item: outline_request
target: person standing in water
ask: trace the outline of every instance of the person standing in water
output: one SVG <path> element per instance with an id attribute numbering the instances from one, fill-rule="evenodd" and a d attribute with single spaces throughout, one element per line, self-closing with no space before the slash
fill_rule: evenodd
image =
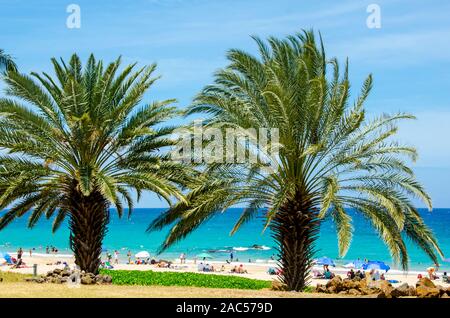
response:
<path id="1" fill-rule="evenodd" d="M 131 257 L 132 255 L 130 250 L 128 250 L 127 254 L 128 260 L 128 264 L 131 264 Z"/>
<path id="2" fill-rule="evenodd" d="M 234 255 L 232 251 L 230 254 L 230 262 L 233 262 Z"/>

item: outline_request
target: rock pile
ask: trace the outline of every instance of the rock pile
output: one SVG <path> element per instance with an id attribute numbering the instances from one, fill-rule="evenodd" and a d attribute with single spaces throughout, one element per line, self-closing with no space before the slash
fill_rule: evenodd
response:
<path id="1" fill-rule="evenodd" d="M 83 271 L 70 270 L 62 269 L 54 269 L 53 271 L 49 271 L 46 275 L 42 275 L 37 277 L 27 278 L 26 281 L 40 283 L 50 283 L 61 284 L 69 282 L 80 283 L 84 285 L 103 284 L 111 284 L 112 280 L 111 276 L 99 274 L 95 275 L 92 273 L 86 273 Z"/>
<path id="2" fill-rule="evenodd" d="M 315 291 L 320 293 L 339 294 L 344 294 L 356 296 L 361 296 L 366 295 L 378 298 L 394 298 L 410 296 L 416 296 L 420 298 L 445 298 L 450 297 L 450 288 L 445 288 L 441 286 L 436 286 L 432 281 L 427 278 L 423 278 L 418 281 L 415 288 L 405 283 L 395 288 L 388 281 L 382 280 L 370 282 L 366 280 L 354 279 L 355 280 L 346 279 L 336 276 L 325 284 L 317 284 Z"/>

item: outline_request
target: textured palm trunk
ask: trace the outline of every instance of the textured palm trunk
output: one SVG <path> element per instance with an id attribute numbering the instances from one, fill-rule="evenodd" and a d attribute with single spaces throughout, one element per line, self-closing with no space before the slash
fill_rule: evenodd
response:
<path id="1" fill-rule="evenodd" d="M 71 197 L 70 208 L 70 219 L 69 224 L 71 232 L 70 237 L 70 246 L 75 256 L 75 262 L 81 269 L 86 272 L 97 274 L 101 261 L 102 243 L 107 231 L 107 225 L 109 221 L 109 205 L 100 192 L 94 191 L 88 196 L 84 196 L 79 191 L 74 190 Z"/>
<path id="2" fill-rule="evenodd" d="M 314 253 L 315 243 L 319 230 L 319 222 L 317 218 L 317 212 L 312 206 L 310 202 L 298 193 L 294 198 L 286 202 L 280 209 L 271 223 L 271 228 L 273 237 L 278 243 L 279 261 L 282 272 L 279 276 L 281 282 L 286 290 L 302 291 L 308 284 L 310 270 Z"/>

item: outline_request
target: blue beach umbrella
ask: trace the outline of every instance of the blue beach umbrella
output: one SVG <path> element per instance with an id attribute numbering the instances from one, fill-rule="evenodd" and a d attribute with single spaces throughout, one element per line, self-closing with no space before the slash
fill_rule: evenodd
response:
<path id="1" fill-rule="evenodd" d="M 4 258 L 8 264 L 12 264 L 13 263 L 11 257 L 8 253 L 0 253 L 0 258 Z"/>
<path id="2" fill-rule="evenodd" d="M 323 257 L 316 259 L 316 264 L 321 265 L 327 265 L 335 267 L 335 263 L 334 262 L 331 258 L 327 257 Z"/>
<path id="3" fill-rule="evenodd" d="M 363 265 L 363 269 L 366 270 L 375 269 L 379 270 L 383 270 L 387 272 L 390 268 L 390 266 L 381 261 L 369 261 L 369 262 Z"/>

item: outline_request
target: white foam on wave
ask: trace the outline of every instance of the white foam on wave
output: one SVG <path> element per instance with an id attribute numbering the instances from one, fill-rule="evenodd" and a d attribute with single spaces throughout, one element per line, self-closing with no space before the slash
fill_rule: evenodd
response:
<path id="1" fill-rule="evenodd" d="M 246 247 L 245 247 L 233 247 L 233 250 L 240 251 L 246 251 L 250 249 Z"/>

